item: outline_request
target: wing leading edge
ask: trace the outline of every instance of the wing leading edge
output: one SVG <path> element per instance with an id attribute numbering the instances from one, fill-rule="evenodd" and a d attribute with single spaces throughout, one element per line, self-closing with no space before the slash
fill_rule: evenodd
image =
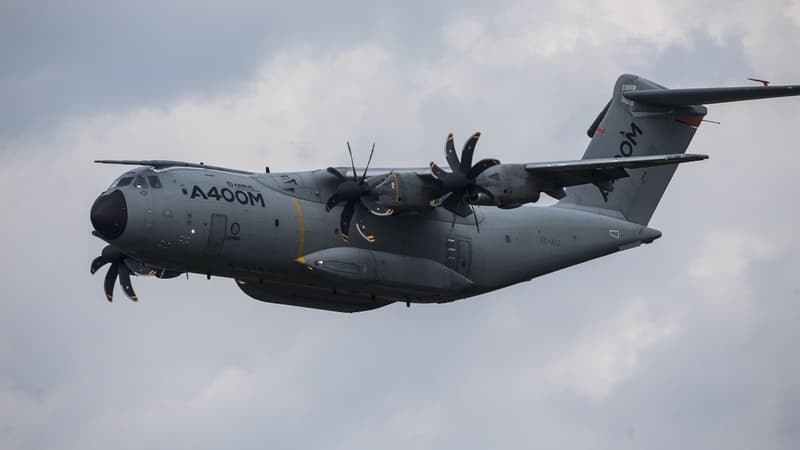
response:
<path id="1" fill-rule="evenodd" d="M 708 159 L 708 155 L 698 154 L 666 154 L 660 155 L 619 158 L 606 158 L 551 162 L 527 163 L 525 166 L 527 171 L 536 172 L 574 171 L 619 168 L 630 169 L 697 161 Z"/>
<path id="2" fill-rule="evenodd" d="M 149 166 L 156 170 L 161 170 L 175 167 L 188 168 L 196 168 L 214 170 L 248 175 L 253 173 L 253 172 L 216 166 L 179 161 L 169 160 L 95 160 L 94 163 L 105 164 L 130 165 L 143 166 Z"/>

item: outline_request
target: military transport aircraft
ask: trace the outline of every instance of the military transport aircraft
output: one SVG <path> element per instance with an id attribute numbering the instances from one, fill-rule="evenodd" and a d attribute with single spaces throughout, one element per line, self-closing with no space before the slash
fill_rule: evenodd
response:
<path id="1" fill-rule="evenodd" d="M 91 264 L 91 273 L 110 263 L 104 282 L 107 299 L 111 301 L 117 279 L 127 297 L 137 301 L 130 275 L 149 275 L 168 279 L 188 272 L 232 278 L 246 294 L 261 301 L 343 312 L 370 310 L 393 303 L 444 303 L 492 291 L 589 260 L 652 242 L 662 234 L 647 226 L 678 164 L 708 158 L 684 152 L 707 112 L 704 104 L 800 95 L 800 85 L 691 89 L 668 89 L 638 76 L 622 74 L 617 81 L 611 99 L 587 130 L 591 140 L 582 160 L 539 163 L 504 164 L 493 158 L 472 162 L 479 132 L 467 139 L 459 158 L 452 134 L 445 141 L 445 158 L 449 171 L 432 162 L 424 169 L 369 169 L 370 158 L 363 170 L 352 166 L 292 173 L 257 173 L 193 163 L 160 160 L 95 162 L 141 166 L 123 174 L 94 201 L 90 215 L 94 235 L 109 243 Z M 542 193 L 559 200 L 549 207 L 519 207 L 539 200 Z"/>

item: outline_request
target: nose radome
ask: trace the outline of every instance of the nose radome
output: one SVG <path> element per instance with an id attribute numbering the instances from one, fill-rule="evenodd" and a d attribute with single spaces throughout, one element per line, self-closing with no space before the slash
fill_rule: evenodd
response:
<path id="1" fill-rule="evenodd" d="M 90 216 L 91 222 L 95 230 L 100 237 L 109 241 L 116 239 L 124 232 L 127 222 L 127 206 L 124 195 L 121 191 L 115 190 L 108 194 L 102 195 L 96 199 L 91 209 Z"/>

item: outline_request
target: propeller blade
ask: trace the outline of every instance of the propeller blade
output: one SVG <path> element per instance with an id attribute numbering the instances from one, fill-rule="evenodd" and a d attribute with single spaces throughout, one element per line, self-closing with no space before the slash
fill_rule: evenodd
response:
<path id="1" fill-rule="evenodd" d="M 133 290 L 130 278 L 131 273 L 127 266 L 123 262 L 117 266 L 119 266 L 119 276 L 120 284 L 123 289 L 124 293 L 134 302 L 138 301 L 138 298 Z"/>
<path id="2" fill-rule="evenodd" d="M 327 167 L 327 172 L 328 172 L 335 176 L 342 181 L 346 181 L 346 177 L 340 172 L 335 168 L 331 167 Z"/>
<path id="3" fill-rule="evenodd" d="M 375 147 L 375 143 L 373 142 L 372 148 L 370 154 L 367 164 L 365 167 L 364 172 L 362 176 L 361 181 L 362 183 L 366 178 L 367 172 L 372 159 Z"/>
<path id="4" fill-rule="evenodd" d="M 462 151 L 461 160 L 461 173 L 465 173 L 469 172 L 472 166 L 472 161 L 474 152 L 477 142 L 480 137 L 480 132 L 475 132 L 469 139 L 465 144 Z"/>
<path id="5" fill-rule="evenodd" d="M 349 242 L 349 235 L 350 223 L 352 219 L 354 213 L 355 207 L 355 202 L 347 202 L 341 214 L 340 219 L 340 233 L 342 238 L 345 242 Z"/>
<path id="6" fill-rule="evenodd" d="M 341 203 L 342 199 L 335 193 L 326 201 L 325 208 L 327 213 L 328 212 L 340 203 Z"/>
<path id="7" fill-rule="evenodd" d="M 116 263 L 112 263 L 105 277 L 104 284 L 104 288 L 106 296 L 109 302 L 113 301 L 112 300 L 114 287 L 116 283 L 118 272 L 119 263 L 114 262 Z"/>
<path id="8" fill-rule="evenodd" d="M 351 161 L 351 166 L 353 170 L 353 181 L 358 181 L 355 168 L 354 161 L 351 148 L 348 140 L 347 142 L 347 146 Z"/>
<path id="9" fill-rule="evenodd" d="M 377 216 L 381 217 L 390 216 L 394 214 L 394 210 L 390 208 L 381 208 L 377 209 L 369 209 L 369 212 L 374 215 Z"/>
<path id="10" fill-rule="evenodd" d="M 365 195 L 360 198 L 361 204 L 371 213 L 377 216 L 387 216 L 393 214 L 393 210 L 382 205 L 375 199 Z"/>
<path id="11" fill-rule="evenodd" d="M 430 162 L 430 166 L 432 173 L 437 179 L 442 180 L 449 174 L 442 169 L 434 162 Z"/>
<path id="12" fill-rule="evenodd" d="M 91 275 L 97 272 L 100 268 L 106 264 L 111 262 L 110 260 L 103 255 L 100 255 L 92 261 L 90 268 Z"/>
<path id="13" fill-rule="evenodd" d="M 123 259 L 123 264 L 128 268 L 130 273 L 134 275 L 138 274 L 145 275 L 154 275 L 156 271 L 153 267 L 148 266 L 140 261 L 127 257 Z"/>
<path id="14" fill-rule="evenodd" d="M 476 191 L 479 193 L 485 194 L 488 197 L 494 201 L 495 198 L 492 192 L 485 188 L 481 186 L 476 184 L 472 184 L 470 187 L 473 192 Z"/>
<path id="15" fill-rule="evenodd" d="M 469 205 L 469 207 L 471 211 L 475 221 L 475 224 L 477 232 L 480 233 L 480 231 L 478 219 L 475 209 L 472 205 Z"/>
<path id="16" fill-rule="evenodd" d="M 468 179 L 473 180 L 479 175 L 490 167 L 501 164 L 498 160 L 492 159 L 483 159 L 477 163 L 468 170 L 467 177 Z"/>
<path id="17" fill-rule="evenodd" d="M 466 217 L 470 215 L 471 211 L 468 203 L 466 203 L 460 195 L 452 195 L 444 201 L 442 206 L 454 214 L 462 217 Z"/>
<path id="18" fill-rule="evenodd" d="M 362 183 L 362 191 L 363 193 L 360 198 L 361 204 L 365 207 L 372 213 L 378 215 L 391 215 L 391 209 L 386 208 L 378 203 L 378 199 L 372 196 L 371 194 L 376 187 L 386 182 L 388 177 L 373 176 Z"/>
<path id="19" fill-rule="evenodd" d="M 367 180 L 366 181 L 366 185 L 367 191 L 370 191 L 380 185 L 387 181 L 389 178 L 389 176 L 379 177 L 381 176 L 374 176 Z"/>
<path id="20" fill-rule="evenodd" d="M 437 198 L 430 201 L 430 206 L 434 207 L 438 207 L 442 205 L 452 194 L 452 192 L 448 192 L 442 196 Z"/>
<path id="21" fill-rule="evenodd" d="M 110 245 L 106 245 L 102 250 L 100 254 L 110 261 L 116 261 L 120 259 L 124 256 L 119 250 L 115 248 Z"/>
<path id="22" fill-rule="evenodd" d="M 370 243 L 375 243 L 376 239 L 374 235 L 371 233 L 366 225 L 360 222 L 356 222 L 356 229 L 361 237 L 365 240 Z"/>
<path id="23" fill-rule="evenodd" d="M 454 173 L 462 173 L 465 172 L 461 170 L 461 165 L 455 150 L 454 142 L 454 138 L 452 132 L 448 136 L 446 143 L 446 158 L 449 166 Z"/>

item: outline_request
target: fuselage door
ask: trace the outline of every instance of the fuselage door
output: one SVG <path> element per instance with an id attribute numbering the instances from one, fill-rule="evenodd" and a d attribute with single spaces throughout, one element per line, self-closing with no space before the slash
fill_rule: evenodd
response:
<path id="1" fill-rule="evenodd" d="M 220 214 L 212 214 L 211 219 L 208 239 L 205 252 L 210 255 L 219 255 L 222 249 L 224 243 L 227 227 L 227 216 Z"/>
<path id="2" fill-rule="evenodd" d="M 467 278 L 469 275 L 471 260 L 471 244 L 468 239 L 457 236 L 451 236 L 446 239 L 446 265 Z"/>

